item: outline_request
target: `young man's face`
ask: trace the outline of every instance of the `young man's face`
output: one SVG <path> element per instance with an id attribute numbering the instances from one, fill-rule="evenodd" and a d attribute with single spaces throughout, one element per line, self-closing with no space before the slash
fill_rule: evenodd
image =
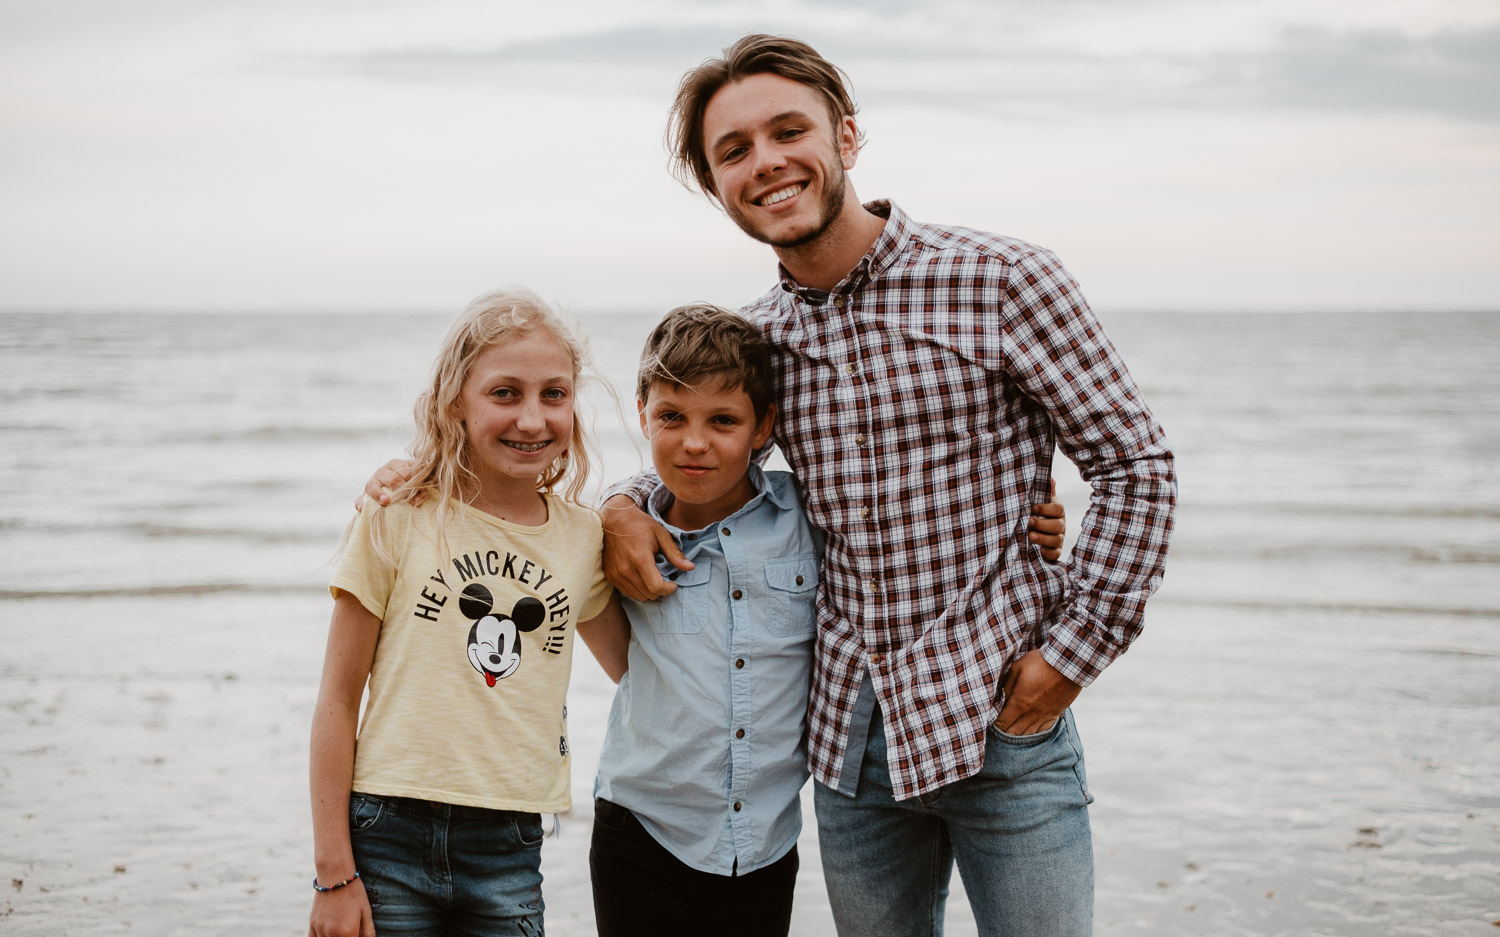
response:
<path id="1" fill-rule="evenodd" d="M 827 101 L 811 87 L 775 74 L 757 74 L 724 86 L 707 102 L 703 124 L 706 155 L 719 199 L 732 219 L 750 236 L 779 249 L 803 246 L 824 234 L 844 210 L 847 182 L 845 171 L 853 167 L 857 156 L 857 136 L 853 118 L 833 122 Z"/>
<path id="2" fill-rule="evenodd" d="M 687 521 L 695 529 L 733 514 L 753 496 L 754 488 L 747 475 L 752 453 L 768 441 L 774 417 L 774 406 L 758 420 L 748 394 L 740 387 L 725 388 L 720 379 L 712 375 L 687 387 L 659 381 L 650 385 L 645 402 L 637 402 L 643 431 L 650 441 L 653 462 L 662 481 L 673 494 Z"/>

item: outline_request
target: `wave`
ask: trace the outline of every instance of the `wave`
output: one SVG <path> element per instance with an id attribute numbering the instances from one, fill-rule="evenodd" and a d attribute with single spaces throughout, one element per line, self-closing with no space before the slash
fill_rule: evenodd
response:
<path id="1" fill-rule="evenodd" d="M 394 435 L 404 438 L 410 435 L 410 428 L 394 427 L 389 425 L 365 426 L 261 426 L 232 431 L 216 431 L 173 433 L 163 433 L 157 441 L 165 443 L 183 442 L 213 444 L 232 442 L 283 443 L 316 442 L 329 440 L 344 441 L 388 438 Z"/>
<path id="2" fill-rule="evenodd" d="M 1390 506 L 1380 506 L 1360 504 L 1336 504 L 1305 502 L 1193 501 L 1185 500 L 1181 506 L 1188 511 L 1221 513 L 1280 514 L 1303 516 L 1422 519 L 1467 519 L 1500 520 L 1500 504 L 1489 505 L 1417 504 Z"/>
<path id="3" fill-rule="evenodd" d="M 230 540 L 267 545 L 322 543 L 330 547 L 338 541 L 339 533 L 338 528 L 270 529 L 235 527 L 197 527 L 144 521 L 110 524 L 61 524 L 55 523 L 37 524 L 11 518 L 0 518 L 0 530 L 22 529 L 38 534 L 84 535 L 95 537 L 102 533 L 118 533 L 154 539 L 211 539 Z"/>
<path id="4" fill-rule="evenodd" d="M 1437 607 L 1429 605 L 1406 605 L 1395 603 L 1363 603 L 1337 600 L 1323 601 L 1300 599 L 1283 600 L 1186 596 L 1162 593 L 1151 600 L 1153 605 L 1175 605 L 1217 608 L 1231 608 L 1276 611 L 1318 611 L 1366 614 L 1392 614 L 1439 617 L 1500 618 L 1500 608 L 1466 607 Z"/>
<path id="5" fill-rule="evenodd" d="M 1419 564 L 1451 564 L 1500 565 L 1500 552 L 1480 548 L 1458 547 L 1426 547 L 1385 543 L 1347 544 L 1332 542 L 1306 543 L 1269 546 L 1213 545 L 1197 545 L 1190 543 L 1184 544 L 1174 543 L 1171 552 L 1173 559 L 1231 560 L 1240 559 L 1259 561 L 1294 560 L 1313 558 L 1324 560 L 1343 558 L 1393 560 Z"/>
<path id="6" fill-rule="evenodd" d="M 208 582 L 143 586 L 95 587 L 62 587 L 51 589 L 32 589 L 26 590 L 0 589 L 0 600 L 43 599 L 80 599 L 184 597 L 223 594 L 256 595 L 314 595 L 327 590 L 323 586 L 299 584 Z"/>

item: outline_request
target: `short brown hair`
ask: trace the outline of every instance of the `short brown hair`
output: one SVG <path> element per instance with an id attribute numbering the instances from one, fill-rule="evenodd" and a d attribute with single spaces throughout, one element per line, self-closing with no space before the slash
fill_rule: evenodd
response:
<path id="1" fill-rule="evenodd" d="M 666 134 L 672 174 L 686 187 L 695 186 L 716 203 L 718 199 L 707 158 L 703 129 L 704 114 L 709 100 L 725 86 L 756 74 L 774 74 L 811 87 L 825 99 L 834 125 L 857 111 L 847 74 L 799 39 L 749 33 L 724 50 L 721 58 L 709 58 L 683 76 L 670 111 Z M 856 144 L 863 145 L 863 133 L 857 135 Z"/>
<path id="2" fill-rule="evenodd" d="M 641 357 L 637 385 L 637 399 L 645 403 L 651 385 L 661 382 L 682 387 L 709 377 L 721 377 L 725 388 L 741 387 L 750 398 L 757 420 L 765 415 L 774 398 L 774 383 L 771 347 L 754 325 L 737 313 L 705 303 L 694 303 L 675 308 L 666 314 L 647 338 Z"/>

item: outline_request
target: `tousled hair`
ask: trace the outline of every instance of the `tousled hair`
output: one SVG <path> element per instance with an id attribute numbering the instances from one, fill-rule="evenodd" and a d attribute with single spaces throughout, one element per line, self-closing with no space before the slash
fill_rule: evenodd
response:
<path id="1" fill-rule="evenodd" d="M 415 437 L 410 449 L 413 475 L 394 493 L 394 499 L 407 500 L 420 493 L 424 499 L 437 501 L 435 534 L 441 546 L 450 512 L 450 499 L 464 500 L 462 494 L 478 480 L 470 464 L 467 434 L 457 411 L 461 392 L 476 360 L 487 348 L 541 334 L 552 337 L 569 353 L 576 390 L 587 363 L 587 348 L 581 334 L 541 298 L 524 288 L 492 291 L 473 300 L 452 325 L 431 370 L 428 383 L 414 405 Z M 590 470 L 590 443 L 575 408 L 568 448 L 537 477 L 537 490 L 552 493 L 561 485 L 563 496 L 577 504 Z"/>
<path id="2" fill-rule="evenodd" d="M 751 401 L 757 420 L 763 418 L 774 400 L 774 382 L 771 347 L 755 326 L 740 314 L 706 303 L 693 303 L 675 308 L 668 312 L 648 336 L 642 353 L 637 379 L 637 398 L 644 404 L 652 384 L 660 382 L 683 387 L 710 377 L 720 379 L 724 388 L 743 388 Z"/>
<path id="3" fill-rule="evenodd" d="M 725 86 L 756 74 L 774 74 L 811 87 L 825 100 L 835 127 L 846 117 L 853 117 L 857 111 L 847 74 L 821 56 L 814 48 L 798 39 L 750 33 L 723 50 L 722 57 L 709 58 L 683 76 L 670 109 L 666 137 L 671 172 L 685 187 L 696 187 L 713 202 L 720 203 L 708 161 L 703 130 L 704 116 L 709 100 Z M 857 131 L 856 146 L 863 146 L 863 133 Z"/>

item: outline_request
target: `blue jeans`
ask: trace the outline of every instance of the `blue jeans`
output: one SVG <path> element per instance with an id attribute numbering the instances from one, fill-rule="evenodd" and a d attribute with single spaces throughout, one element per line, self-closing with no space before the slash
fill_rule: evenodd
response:
<path id="1" fill-rule="evenodd" d="M 1047 732 L 1009 737 L 991 726 L 986 737 L 985 761 L 980 773 L 930 793 L 901 801 L 893 800 L 882 721 L 877 707 L 864 755 L 856 796 L 852 798 L 817 783 L 814 796 L 825 879 L 838 932 L 847 937 L 882 935 L 937 937 L 943 933 L 944 906 L 955 859 L 982 937 L 1086 937 L 1092 930 L 1093 858 L 1087 807 L 1090 803 L 1081 748 L 1070 711 Z"/>
<path id="2" fill-rule="evenodd" d="M 538 937 L 544 933 L 540 862 L 543 833 L 539 814 L 461 806 L 406 798 L 352 792 L 350 802 L 350 830 L 355 862 L 370 900 L 375 929 L 379 937 L 436 937 L 440 935 L 522 935 Z"/>

